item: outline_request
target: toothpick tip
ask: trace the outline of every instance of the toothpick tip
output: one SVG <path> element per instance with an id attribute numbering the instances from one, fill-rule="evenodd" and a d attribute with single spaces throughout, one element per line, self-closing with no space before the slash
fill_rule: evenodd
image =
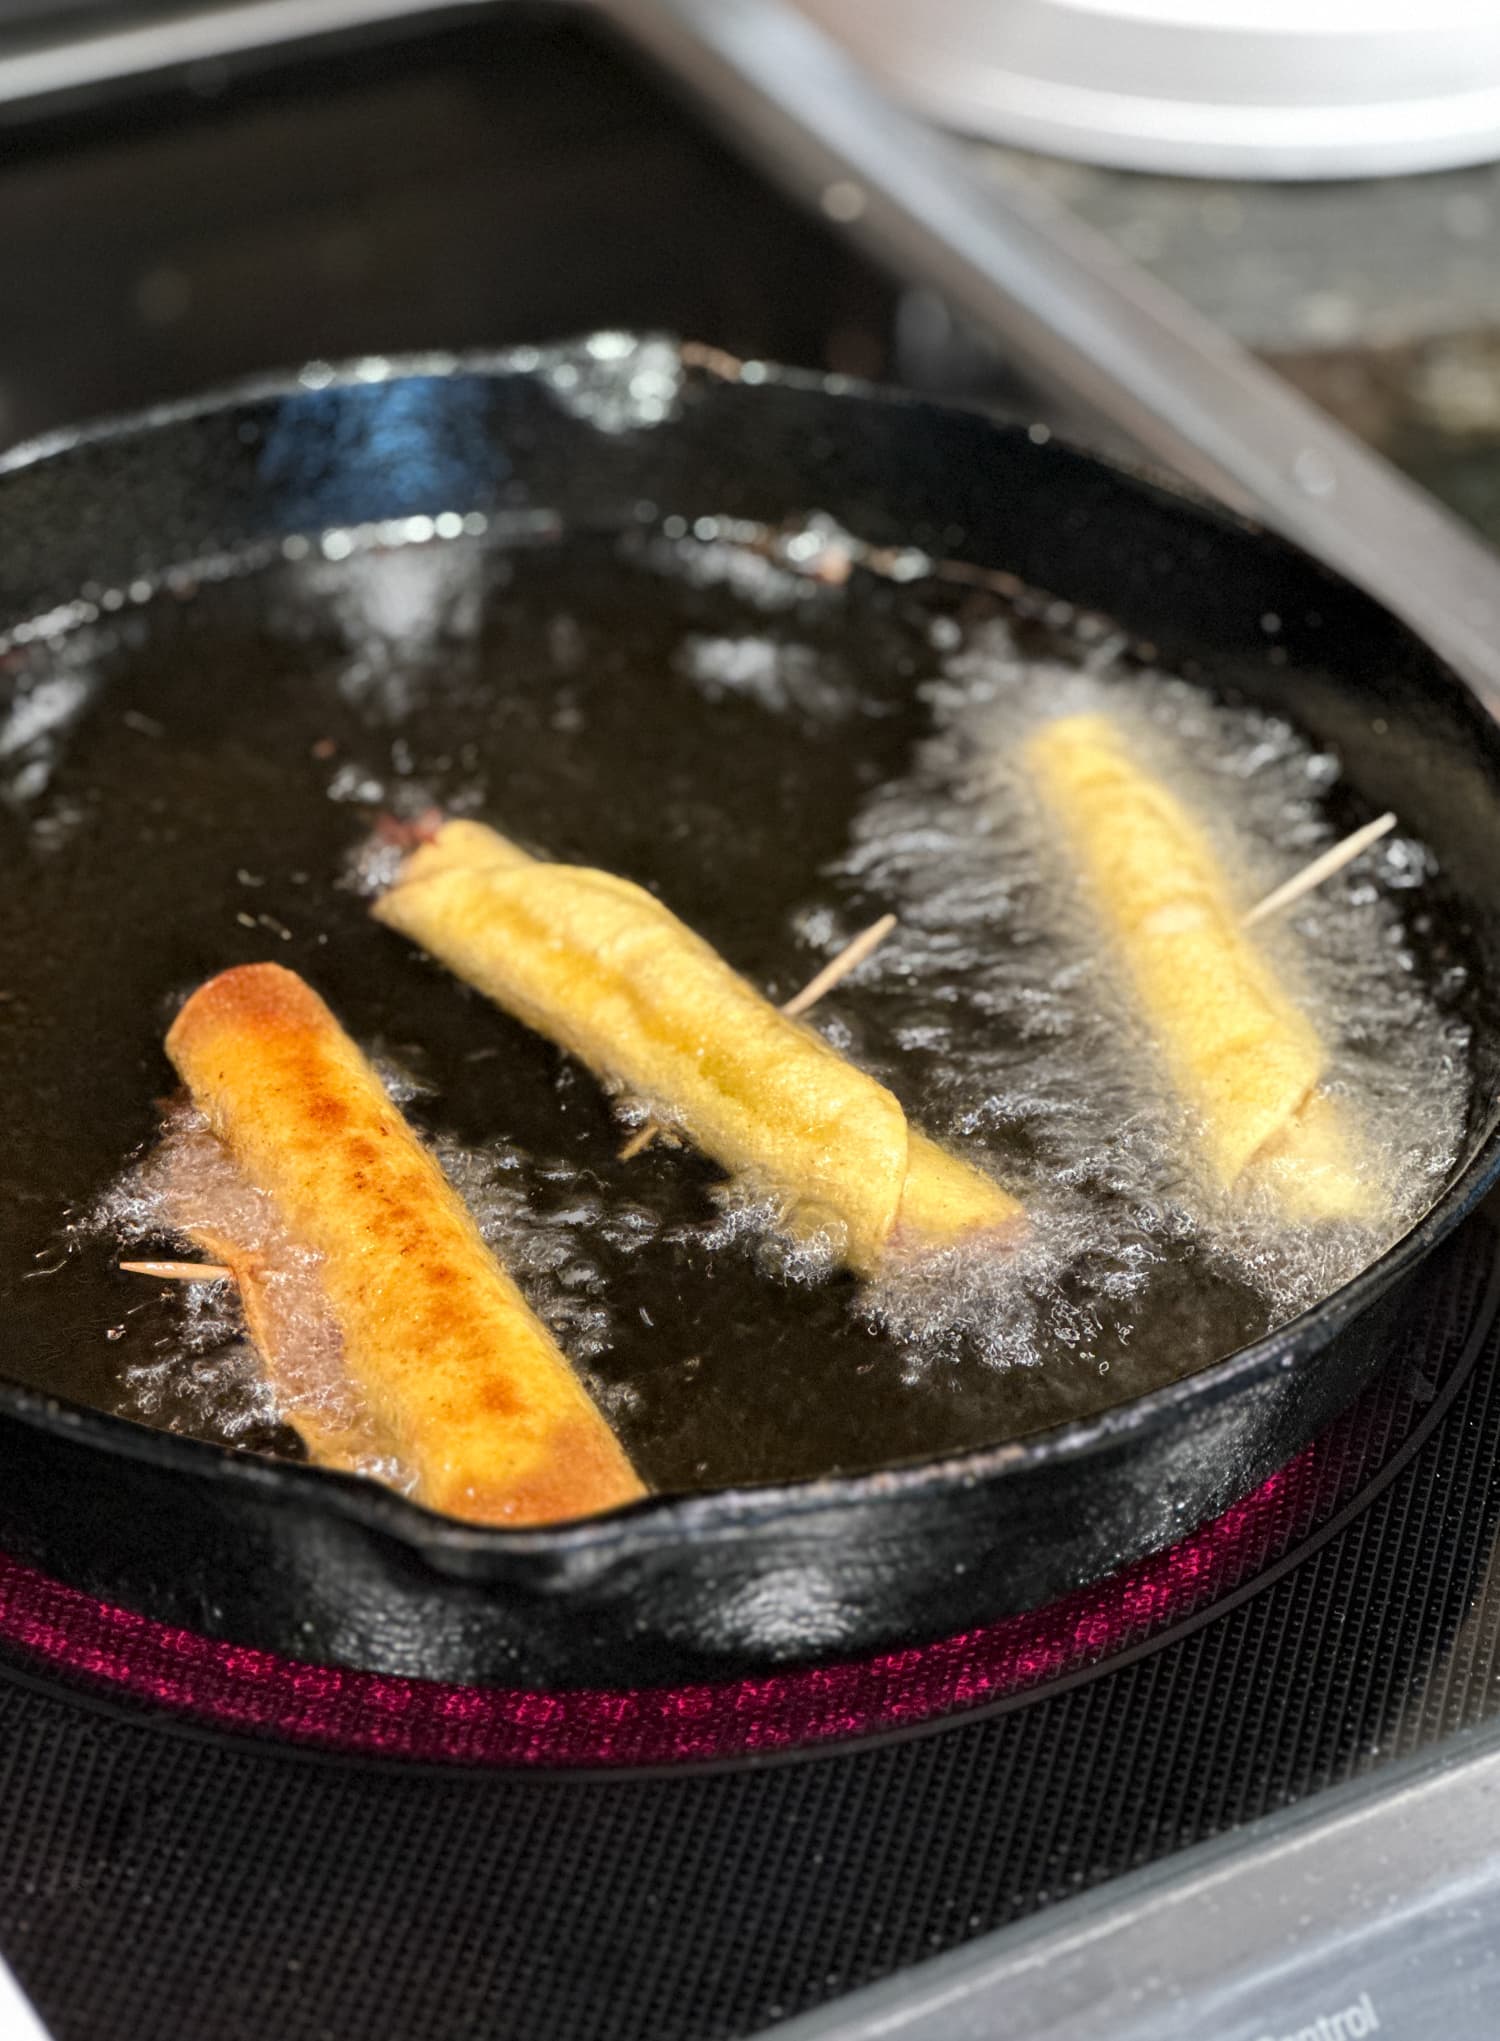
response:
<path id="1" fill-rule="evenodd" d="M 233 1272 L 229 1267 L 220 1264 L 167 1261 L 122 1261 L 118 1266 L 122 1272 L 158 1279 L 188 1282 L 209 1282 L 233 1278 Z"/>
<path id="2" fill-rule="evenodd" d="M 1352 832 L 1262 899 L 1243 916 L 1241 926 L 1250 928 L 1294 903 L 1347 865 L 1396 827 L 1398 819 L 1394 812 L 1388 811 L 1373 821 Z"/>

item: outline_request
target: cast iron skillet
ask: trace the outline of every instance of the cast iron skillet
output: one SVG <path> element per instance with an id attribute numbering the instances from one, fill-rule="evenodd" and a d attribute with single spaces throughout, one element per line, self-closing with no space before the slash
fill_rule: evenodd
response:
<path id="1" fill-rule="evenodd" d="M 1441 860 L 1447 930 L 1482 988 L 1500 982 L 1500 742 L 1488 718 L 1437 660 L 1379 607 L 1284 545 L 1123 471 L 982 416 L 793 373 L 735 381 L 685 368 L 671 347 L 608 338 L 562 351 L 317 371 L 52 439 L 12 454 L 0 473 L 0 630 L 25 624 L 7 688 L 25 686 L 29 645 L 109 627 L 125 665 L 121 744 L 158 740 L 188 699 L 167 605 L 140 600 L 165 574 L 179 594 L 214 578 L 217 560 L 305 552 L 304 537 L 389 520 L 487 512 L 493 526 L 602 532 L 726 514 L 770 523 L 817 508 L 872 544 L 919 547 L 1010 572 L 1068 602 L 1106 612 L 1173 666 L 1277 708 L 1338 750 L 1362 802 L 1392 807 Z M 1473 1105 L 1461 1164 L 1430 1216 L 1374 1266 L 1288 1327 L 1180 1380 L 1161 1354 L 1150 1393 L 1005 1443 L 861 1473 L 653 1499 L 612 1517 L 556 1530 L 488 1532 L 437 1519 L 379 1487 L 145 1427 L 85 1406 L 89 1383 L 58 1275 L 10 1283 L 0 1385 L 0 1547 L 98 1595 L 196 1630 L 310 1659 L 444 1679 L 621 1686 L 833 1659 L 932 1637 L 1037 1604 L 1165 1544 L 1254 1487 L 1329 1422 L 1381 1363 L 1414 1268 L 1496 1179 L 1500 1029 L 1477 1007 Z M 11 1269 L 149 1128 L 165 1001 L 211 969 L 253 954 L 286 954 L 350 1014 L 362 993 L 339 937 L 306 957 L 269 937 L 184 823 L 184 901 L 218 888 L 225 946 L 181 937 L 135 884 L 132 857 L 108 848 L 108 812 L 137 753 L 97 786 L 43 788 L 57 866 L 29 839 L 27 878 L 0 903 L 0 959 L 27 994 L 0 1012 L 0 1062 L 12 1103 L 2 1242 Z M 226 870 L 297 826 L 274 760 L 260 758 L 253 576 L 194 670 L 190 721 L 235 753 L 248 808 L 215 811 Z M 187 743 L 140 836 L 150 864 L 191 809 L 202 759 Z M 414 1033 L 442 1033 L 465 995 L 414 959 Z M 1279 618 L 1280 664 L 1267 659 L 1266 617 Z M 151 693 L 153 655 L 179 693 Z"/>

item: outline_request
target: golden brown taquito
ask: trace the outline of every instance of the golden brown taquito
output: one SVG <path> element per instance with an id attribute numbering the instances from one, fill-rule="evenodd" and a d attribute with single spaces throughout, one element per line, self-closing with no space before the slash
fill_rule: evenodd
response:
<path id="1" fill-rule="evenodd" d="M 546 1523 L 605 1510 L 643 1495 L 643 1484 L 566 1359 L 483 1241 L 466 1207 L 391 1102 L 375 1073 L 317 994 L 297 975 L 271 963 L 232 968 L 209 982 L 188 1001 L 167 1035 L 167 1049 L 193 1100 L 248 1180 L 269 1197 L 288 1236 L 321 1257 L 320 1281 L 341 1335 L 345 1368 L 397 1456 L 416 1473 L 418 1501 L 472 1521 L 516 1525 Z M 247 1309 L 252 1337 L 264 1307 L 249 1269 Z M 233 1242 L 212 1244 L 238 1273 Z M 311 1452 L 320 1450 L 315 1426 L 307 1435 Z M 329 1440 L 329 1459 L 339 1461 L 338 1441 Z"/>

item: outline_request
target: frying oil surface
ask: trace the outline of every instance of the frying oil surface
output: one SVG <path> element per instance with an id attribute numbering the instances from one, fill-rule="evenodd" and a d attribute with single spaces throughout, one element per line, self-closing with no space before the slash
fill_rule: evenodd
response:
<path id="1" fill-rule="evenodd" d="M 165 1291 L 115 1272 L 121 1252 L 169 1244 L 160 1173 L 149 1157 L 155 1099 L 171 1086 L 159 1039 L 179 997 L 225 965 L 267 956 L 303 972 L 397 1081 L 403 1103 L 655 1486 L 678 1489 L 863 1468 L 989 1442 L 1105 1407 L 1231 1351 L 1347 1277 L 1429 1204 L 1458 1150 L 1467 1098 L 1464 964 L 1446 940 L 1440 877 L 1400 834 L 1270 930 L 1267 949 L 1330 1045 L 1329 1083 L 1350 1102 L 1392 1201 L 1383 1231 L 1280 1229 L 1270 1212 L 1206 1202 L 1183 1163 L 1189 1147 L 1154 1057 L 1017 763 L 1039 715 L 1102 707 L 1221 841 L 1235 883 L 1257 898 L 1351 822 L 1334 761 L 1273 719 L 1102 654 L 1098 631 L 923 582 L 816 573 L 686 532 L 499 549 L 465 540 L 297 559 L 157 599 L 23 659 L 6 728 L 6 825 L 29 881 L 0 911 L 10 1019 L 0 1058 L 19 1112 L 12 1168 L 23 1189 L 0 1224 L 0 1266 L 21 1372 L 51 1388 L 163 1425 L 266 1450 L 291 1451 L 221 1290 Z M 621 1127 L 591 1077 L 368 920 L 364 896 L 394 863 L 370 838 L 374 818 L 432 808 L 482 815 L 541 853 L 599 865 L 646 883 L 772 998 L 785 1000 L 861 925 L 893 909 L 899 930 L 813 1017 L 831 1040 L 893 1087 L 915 1123 L 992 1170 L 1027 1202 L 1031 1235 L 1009 1259 L 960 1249 L 863 1290 L 816 1252 L 778 1244 L 752 1199 L 726 1198 L 706 1162 L 661 1146 L 623 1162 Z M 337 1395 L 324 1348 L 309 1336 L 309 1395 Z M 83 1073 L 70 1049 L 82 1020 L 96 1049 Z M 70 928 L 66 961 L 43 937 Z"/>

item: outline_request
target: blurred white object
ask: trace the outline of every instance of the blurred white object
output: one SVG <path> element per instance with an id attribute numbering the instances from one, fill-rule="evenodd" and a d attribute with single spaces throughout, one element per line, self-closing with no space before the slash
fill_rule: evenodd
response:
<path id="1" fill-rule="evenodd" d="M 1123 168 L 1250 179 L 1342 178 L 1422 171 L 1500 159 L 1500 0 L 1073 0 L 799 0 L 799 4 L 911 102 L 950 125 L 1024 147 Z"/>
<path id="2" fill-rule="evenodd" d="M 0 2041 L 48 2041 L 48 2037 L 38 2018 L 22 1995 L 11 1973 L 0 1959 Z"/>

